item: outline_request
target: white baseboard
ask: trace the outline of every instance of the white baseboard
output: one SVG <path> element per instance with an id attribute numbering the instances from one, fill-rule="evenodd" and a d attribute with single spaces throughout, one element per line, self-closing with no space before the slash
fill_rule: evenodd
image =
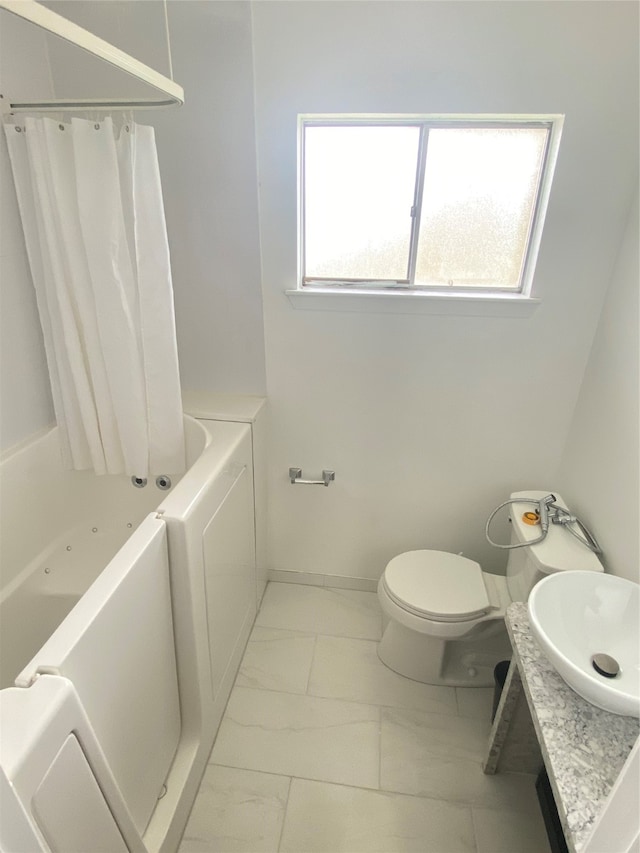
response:
<path id="1" fill-rule="evenodd" d="M 268 581 L 278 582 L 347 589 L 370 592 L 376 592 L 378 581 L 374 579 L 346 576 L 272 569 L 268 571 Z"/>

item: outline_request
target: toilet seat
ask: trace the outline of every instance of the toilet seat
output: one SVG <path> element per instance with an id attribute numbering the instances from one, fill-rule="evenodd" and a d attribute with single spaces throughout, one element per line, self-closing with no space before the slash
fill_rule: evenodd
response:
<path id="1" fill-rule="evenodd" d="M 447 552 L 428 550 L 420 550 L 403 553 L 392 559 L 386 567 L 382 580 L 385 592 L 396 605 L 418 617 L 437 622 L 466 622 L 483 617 L 493 608 L 488 596 L 480 565 L 464 557 Z"/>

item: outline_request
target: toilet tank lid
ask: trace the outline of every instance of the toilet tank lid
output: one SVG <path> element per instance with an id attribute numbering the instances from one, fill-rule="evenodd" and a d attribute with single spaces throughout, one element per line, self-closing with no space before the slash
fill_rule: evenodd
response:
<path id="1" fill-rule="evenodd" d="M 525 549 L 542 573 L 579 570 L 604 572 L 604 567 L 594 552 L 559 525 L 550 524 L 547 536 L 542 542 Z M 516 537 L 519 542 L 531 541 L 540 535 L 540 525 L 529 525 L 523 522 L 522 517 L 524 513 L 534 508 L 531 503 L 515 503 L 510 506 L 510 515 Z M 511 493 L 511 499 L 528 498 L 538 501 L 551 492 L 530 490 Z M 557 491 L 553 491 L 558 505 L 570 511 L 566 503 Z"/>
<path id="2" fill-rule="evenodd" d="M 418 611 L 438 619 L 451 621 L 476 618 L 488 612 L 490 604 L 479 564 L 460 555 L 435 550 L 418 550 L 404 553 L 392 559 L 385 569 L 384 577 L 386 587 L 391 596 L 414 612 Z"/>

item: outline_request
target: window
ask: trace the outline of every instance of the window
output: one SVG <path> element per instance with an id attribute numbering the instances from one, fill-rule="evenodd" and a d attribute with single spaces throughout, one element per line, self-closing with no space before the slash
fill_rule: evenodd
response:
<path id="1" fill-rule="evenodd" d="M 396 290 L 444 293 L 529 294 L 562 122 L 561 116 L 496 117 L 304 116 L 300 118 L 300 288 L 349 288 L 355 290 Z"/>

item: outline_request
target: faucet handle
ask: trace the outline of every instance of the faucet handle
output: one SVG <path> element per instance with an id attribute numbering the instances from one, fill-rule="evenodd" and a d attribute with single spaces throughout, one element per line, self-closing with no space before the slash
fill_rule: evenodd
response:
<path id="1" fill-rule="evenodd" d="M 549 517 L 548 508 L 554 504 L 556 500 L 556 496 L 551 493 L 538 501 L 539 508 L 540 522 L 541 530 L 545 533 L 547 532 L 549 524 Z"/>

